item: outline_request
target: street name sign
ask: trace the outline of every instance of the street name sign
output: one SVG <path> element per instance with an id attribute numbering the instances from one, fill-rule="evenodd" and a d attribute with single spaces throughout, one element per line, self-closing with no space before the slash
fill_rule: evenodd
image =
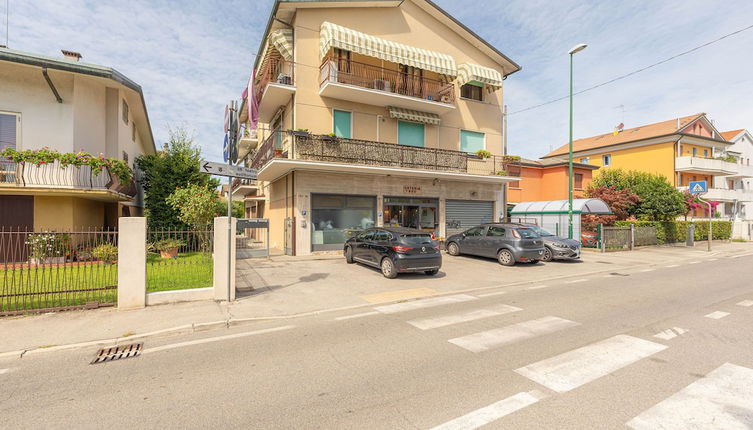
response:
<path id="1" fill-rule="evenodd" d="M 707 181 L 690 181 L 689 184 L 688 188 L 690 193 L 693 194 L 699 194 L 706 193 L 708 190 L 707 185 Z"/>
<path id="2" fill-rule="evenodd" d="M 200 169 L 201 173 L 230 177 L 234 177 L 244 179 L 249 179 L 253 180 L 257 179 L 257 170 L 241 166 L 234 166 L 221 163 L 204 161 L 200 161 Z"/>

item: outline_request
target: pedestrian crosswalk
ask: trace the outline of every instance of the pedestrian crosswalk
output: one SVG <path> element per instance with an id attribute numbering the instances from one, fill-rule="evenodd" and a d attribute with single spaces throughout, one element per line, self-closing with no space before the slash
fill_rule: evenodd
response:
<path id="1" fill-rule="evenodd" d="M 476 333 L 461 337 L 450 339 L 449 342 L 475 353 L 486 351 L 493 348 L 513 343 L 519 341 L 554 332 L 579 325 L 579 323 L 554 316 L 548 316 L 540 318 L 522 322 L 496 329 Z"/>
<path id="2" fill-rule="evenodd" d="M 520 308 L 507 305 L 500 305 L 489 309 L 480 309 L 471 311 L 445 315 L 433 318 L 427 318 L 408 321 L 408 323 L 419 329 L 424 330 L 448 326 L 449 325 L 477 320 L 514 312 L 523 310 Z"/>

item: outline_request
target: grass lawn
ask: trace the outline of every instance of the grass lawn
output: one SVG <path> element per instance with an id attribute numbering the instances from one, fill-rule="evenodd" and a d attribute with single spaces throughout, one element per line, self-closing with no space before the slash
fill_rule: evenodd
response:
<path id="1" fill-rule="evenodd" d="M 117 264 L 107 264 L 99 262 L 71 263 L 52 266 L 37 267 L 25 265 L 0 267 L 0 313 L 13 311 L 84 305 L 88 302 L 113 303 L 117 302 L 117 290 L 113 287 L 117 286 Z M 211 253 L 194 252 L 181 254 L 174 259 L 162 259 L 158 254 L 148 254 L 146 267 L 147 283 L 147 291 L 151 292 L 181 289 L 209 287 L 213 285 Z"/>

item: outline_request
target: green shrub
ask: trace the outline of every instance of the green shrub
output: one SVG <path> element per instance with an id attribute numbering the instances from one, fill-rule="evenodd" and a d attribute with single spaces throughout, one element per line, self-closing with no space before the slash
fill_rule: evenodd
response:
<path id="1" fill-rule="evenodd" d="M 490 158 L 492 155 L 492 153 L 486 150 L 482 149 L 479 150 L 474 154 L 482 158 Z"/>
<path id="2" fill-rule="evenodd" d="M 617 221 L 614 226 L 629 226 L 633 224 L 637 227 L 656 227 L 658 243 L 673 243 L 686 241 L 688 228 L 689 224 L 695 224 L 694 240 L 698 241 L 707 239 L 708 229 L 708 221 L 702 221 Z M 730 239 L 732 232 L 732 221 L 712 221 L 712 239 L 717 240 L 726 240 Z"/>
<path id="3" fill-rule="evenodd" d="M 92 250 L 92 255 L 97 258 L 97 259 L 107 263 L 111 263 L 117 260 L 118 254 L 118 248 L 111 244 L 107 243 L 99 245 Z"/>
<path id="4" fill-rule="evenodd" d="M 176 239 L 165 239 L 158 241 L 153 244 L 153 248 L 159 251 L 165 251 L 176 248 L 180 248 L 181 246 L 185 246 L 186 242 Z"/>

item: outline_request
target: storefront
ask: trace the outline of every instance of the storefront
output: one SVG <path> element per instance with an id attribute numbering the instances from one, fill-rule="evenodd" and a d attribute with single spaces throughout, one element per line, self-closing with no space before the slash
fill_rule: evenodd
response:
<path id="1" fill-rule="evenodd" d="M 375 226 L 376 214 L 376 196 L 343 195 L 333 194 L 311 194 L 311 242 L 313 251 L 336 250 L 341 250 L 345 241 L 364 230 Z"/>
<path id="2" fill-rule="evenodd" d="M 439 219 L 439 199 L 435 198 L 388 197 L 386 195 L 383 199 L 383 218 L 384 226 L 417 228 L 434 234 L 438 234 Z"/>

